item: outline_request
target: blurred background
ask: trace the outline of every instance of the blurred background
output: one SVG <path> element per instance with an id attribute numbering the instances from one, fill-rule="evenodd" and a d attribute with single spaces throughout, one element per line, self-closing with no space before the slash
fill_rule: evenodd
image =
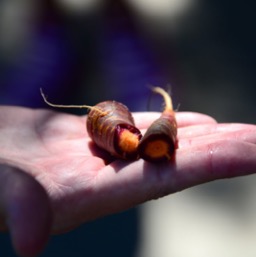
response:
<path id="1" fill-rule="evenodd" d="M 0 5 L 0 105 L 16 105 L 34 108 L 46 108 L 38 90 L 41 86 L 50 101 L 63 104 L 84 104 L 93 105 L 103 100 L 112 99 L 123 102 L 133 111 L 161 110 L 162 99 L 153 97 L 148 108 L 150 96 L 148 85 L 170 86 L 175 106 L 180 105 L 179 111 L 196 111 L 211 115 L 220 122 L 240 122 L 255 123 L 255 81 L 256 56 L 255 47 L 255 4 L 237 1 L 167 0 L 47 0 L 43 1 L 23 0 L 1 0 Z M 71 256 L 75 257 L 90 256 L 154 257 L 158 256 L 193 257 L 240 256 L 251 257 L 256 255 L 256 229 L 255 176 L 251 176 L 206 184 L 154 201 L 120 214 L 114 215 L 86 224 L 67 234 L 52 237 L 42 257 L 57 256 Z M 5 257 L 14 256 L 7 234 L 0 234 L 1 250 Z M 65 110 L 75 114 L 83 114 L 87 111 Z"/>

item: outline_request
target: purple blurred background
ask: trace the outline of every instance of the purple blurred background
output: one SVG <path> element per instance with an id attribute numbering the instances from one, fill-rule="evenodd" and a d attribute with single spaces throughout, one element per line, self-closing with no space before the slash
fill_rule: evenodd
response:
<path id="1" fill-rule="evenodd" d="M 126 104 L 134 111 L 146 111 L 149 91 L 148 85 L 166 86 L 170 82 L 174 85 L 175 80 L 174 69 L 169 69 L 170 62 L 166 65 L 162 51 L 154 51 L 158 46 L 143 34 L 133 19 L 131 9 L 121 2 L 117 1 L 110 1 L 100 8 L 82 13 L 65 12 L 57 3 L 47 1 L 38 8 L 34 2 L 29 12 L 37 12 L 37 15 L 24 11 L 22 20 L 15 18 L 12 22 L 19 22 L 23 23 L 19 29 L 24 30 L 21 38 L 16 38 L 15 23 L 13 31 L 9 31 L 9 25 L 2 29 L 2 39 L 9 35 L 10 40 L 19 40 L 20 44 L 16 42 L 11 45 L 3 41 L 1 60 L 1 81 L 0 104 L 5 105 L 18 105 L 30 107 L 46 107 L 38 93 L 41 86 L 51 100 L 56 102 L 78 104 L 88 104 L 93 105 L 100 101 L 108 99 L 120 101 Z"/>

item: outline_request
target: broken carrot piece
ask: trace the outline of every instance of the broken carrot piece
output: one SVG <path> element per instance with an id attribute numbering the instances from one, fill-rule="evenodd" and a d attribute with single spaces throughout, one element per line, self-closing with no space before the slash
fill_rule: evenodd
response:
<path id="1" fill-rule="evenodd" d="M 139 151 L 140 157 L 147 161 L 152 162 L 168 161 L 172 158 L 176 148 L 177 148 L 177 123 L 175 117 L 175 113 L 173 109 L 172 100 L 170 96 L 166 91 L 159 87 L 153 87 L 153 92 L 157 93 L 163 96 L 165 104 L 165 108 L 161 115 L 158 119 L 153 122 L 146 132 L 141 141 L 139 145 Z"/>

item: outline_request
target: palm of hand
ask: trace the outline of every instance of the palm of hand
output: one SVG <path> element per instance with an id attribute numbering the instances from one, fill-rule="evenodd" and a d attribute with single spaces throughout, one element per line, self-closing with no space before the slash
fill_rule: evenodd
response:
<path id="1" fill-rule="evenodd" d="M 86 117 L 80 117 L 43 110 L 36 111 L 23 108 L 11 107 L 2 107 L 0 113 L 1 125 L 0 129 L 1 141 L 1 152 L 0 159 L 1 163 L 17 167 L 38 180 L 48 194 L 54 217 L 52 232 L 61 232 L 74 227 L 85 221 L 104 215 L 123 210 L 150 199 L 155 198 L 205 182 L 219 178 L 236 176 L 255 172 L 256 164 L 255 158 L 256 154 L 256 129 L 254 125 L 228 124 L 219 125 L 211 118 L 202 114 L 190 113 L 178 113 L 177 118 L 179 129 L 179 148 L 176 152 L 175 160 L 171 163 L 165 164 L 150 164 L 140 160 L 133 162 L 128 162 L 120 160 L 112 160 L 104 151 L 100 150 L 93 144 L 86 131 L 85 125 Z M 151 122 L 160 115 L 156 113 L 137 113 L 135 117 L 135 124 L 144 132 Z"/>

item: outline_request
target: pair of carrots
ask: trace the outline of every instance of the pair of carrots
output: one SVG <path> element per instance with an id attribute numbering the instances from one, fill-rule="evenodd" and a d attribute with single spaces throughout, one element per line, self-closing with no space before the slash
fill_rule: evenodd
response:
<path id="1" fill-rule="evenodd" d="M 111 101 L 105 101 L 91 107 L 86 105 L 79 106 L 67 105 L 69 106 L 52 104 L 46 99 L 41 89 L 41 93 L 45 102 L 50 106 L 64 108 L 89 108 L 90 110 L 87 119 L 87 130 L 89 135 L 97 146 L 107 151 L 115 157 L 127 160 L 134 160 L 140 157 L 149 162 L 154 162 L 167 161 L 171 159 L 177 146 L 177 126 L 171 98 L 166 91 L 159 87 L 153 87 L 153 92 L 161 94 L 163 96 L 165 104 L 165 109 L 159 118 L 151 124 L 143 137 L 140 131 L 135 126 L 133 118 L 127 107 L 119 102 Z"/>

